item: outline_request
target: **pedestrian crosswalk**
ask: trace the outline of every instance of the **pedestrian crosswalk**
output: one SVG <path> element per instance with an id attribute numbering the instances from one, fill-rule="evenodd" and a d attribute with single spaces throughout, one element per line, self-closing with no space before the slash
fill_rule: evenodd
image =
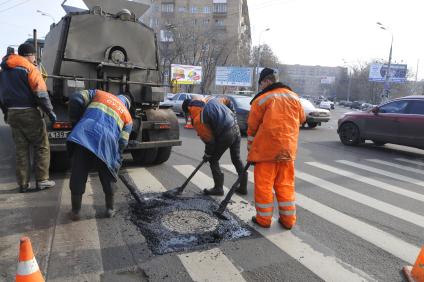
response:
<path id="1" fill-rule="evenodd" d="M 424 192 L 419 192 L 423 182 L 421 172 L 416 166 L 420 163 L 407 159 L 382 160 L 372 159 L 364 159 L 360 163 L 347 160 L 337 160 L 329 162 L 306 162 L 296 171 L 297 185 L 296 202 L 299 208 L 317 217 L 319 221 L 329 222 L 334 228 L 341 229 L 353 235 L 358 244 L 365 242 L 373 245 L 387 254 L 399 265 L 413 264 L 424 240 L 424 209 L 422 205 L 412 205 L 406 209 L 385 201 L 385 198 L 367 194 L 367 190 L 355 191 L 355 185 L 371 187 L 377 191 L 390 193 L 394 198 L 413 203 L 424 202 Z M 309 238 L 314 234 L 303 234 L 303 225 L 299 225 L 289 232 L 274 223 L 270 229 L 262 229 L 251 224 L 251 216 L 256 215 L 251 193 L 246 197 L 235 195 L 228 209 L 242 221 L 250 225 L 259 234 L 283 253 L 301 265 L 305 272 L 309 271 L 324 281 L 366 281 L 381 280 L 382 270 L 371 271 L 359 263 L 349 263 L 353 260 L 345 260 L 338 254 L 332 253 L 324 243 Z M 245 281 L 244 273 L 237 260 L 228 257 L 218 246 L 210 250 L 177 255 L 187 272 L 194 281 Z M 393 232 L 381 223 L 357 217 L 312 197 L 302 192 L 302 188 L 313 189 L 315 193 L 326 193 L 326 195 L 336 195 L 360 207 L 365 206 L 372 210 L 379 211 L 389 218 L 393 217 L 420 231 L 421 236 L 407 230 L 399 230 Z M 136 183 L 143 183 L 141 192 L 161 192 L 165 190 L 159 179 L 155 178 L 147 169 L 135 169 L 129 172 Z M 191 179 L 191 184 L 200 190 L 211 187 L 214 183 L 206 170 L 200 171 Z M 193 165 L 174 165 L 173 169 L 185 178 L 195 169 Z M 222 165 L 227 174 L 235 179 L 235 168 L 231 165 Z M 396 183 L 404 182 L 409 185 L 395 185 L 389 184 L 394 178 Z M 249 182 L 254 183 L 253 173 L 249 173 Z M 323 176 L 321 172 L 332 173 L 330 178 Z M 386 277 L 387 281 L 392 280 L 400 280 L 396 277 Z M 391 275 L 399 275 L 399 269 L 395 269 Z M 385 258 L 381 257 L 381 265 L 385 264 Z M 224 197 L 214 197 L 217 202 Z M 346 186 L 346 179 L 351 180 L 350 184 Z M 306 170 L 309 166 L 314 170 Z M 405 236 L 397 236 L 404 232 Z"/>

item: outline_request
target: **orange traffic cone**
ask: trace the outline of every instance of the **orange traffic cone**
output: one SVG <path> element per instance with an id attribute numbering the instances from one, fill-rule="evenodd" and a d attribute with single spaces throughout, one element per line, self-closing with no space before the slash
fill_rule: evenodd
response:
<path id="1" fill-rule="evenodd" d="M 194 128 L 192 124 L 192 120 L 190 115 L 187 116 L 187 121 L 185 125 L 184 124 L 184 128 L 188 129 L 192 129 Z"/>
<path id="2" fill-rule="evenodd" d="M 403 271 L 406 277 L 409 282 L 424 282 L 424 246 L 423 246 L 413 267 L 411 266 L 407 266 L 403 267 Z"/>
<path id="3" fill-rule="evenodd" d="M 45 281 L 39 269 L 39 267 L 33 253 L 32 246 L 29 237 L 22 237 L 20 240 L 20 245 L 19 258 L 16 277 L 16 282 L 43 282 Z"/>

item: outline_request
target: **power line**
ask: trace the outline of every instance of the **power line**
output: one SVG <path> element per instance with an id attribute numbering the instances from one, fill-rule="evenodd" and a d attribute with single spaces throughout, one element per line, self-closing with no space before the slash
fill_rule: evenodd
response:
<path id="1" fill-rule="evenodd" d="M 14 5 L 8 8 L 1 10 L 0 9 L 0 13 L 10 10 L 14 8 L 22 5 L 32 0 L 24 0 L 24 1 Z"/>

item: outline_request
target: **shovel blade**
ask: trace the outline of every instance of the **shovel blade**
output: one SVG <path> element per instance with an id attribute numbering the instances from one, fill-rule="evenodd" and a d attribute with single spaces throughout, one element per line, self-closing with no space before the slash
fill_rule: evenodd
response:
<path id="1" fill-rule="evenodd" d="M 225 220 L 229 220 L 229 218 L 227 217 L 222 213 L 218 211 L 214 211 L 214 213 L 213 211 L 214 215 L 220 219 Z"/>
<path id="2" fill-rule="evenodd" d="M 172 189 L 162 193 L 163 196 L 169 198 L 175 198 L 180 195 L 181 195 L 182 192 L 180 187 L 179 187 Z"/>

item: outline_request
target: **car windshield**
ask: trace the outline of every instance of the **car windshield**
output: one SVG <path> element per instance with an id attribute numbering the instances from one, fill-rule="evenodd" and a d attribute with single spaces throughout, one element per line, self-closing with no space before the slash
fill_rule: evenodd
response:
<path id="1" fill-rule="evenodd" d="M 308 100 L 304 99 L 300 99 L 300 101 L 302 105 L 304 108 L 313 109 L 315 108 L 313 104 Z"/>
<path id="2" fill-rule="evenodd" d="M 249 109 L 250 107 L 251 97 L 233 97 L 236 105 L 240 108 L 245 108 Z"/>

